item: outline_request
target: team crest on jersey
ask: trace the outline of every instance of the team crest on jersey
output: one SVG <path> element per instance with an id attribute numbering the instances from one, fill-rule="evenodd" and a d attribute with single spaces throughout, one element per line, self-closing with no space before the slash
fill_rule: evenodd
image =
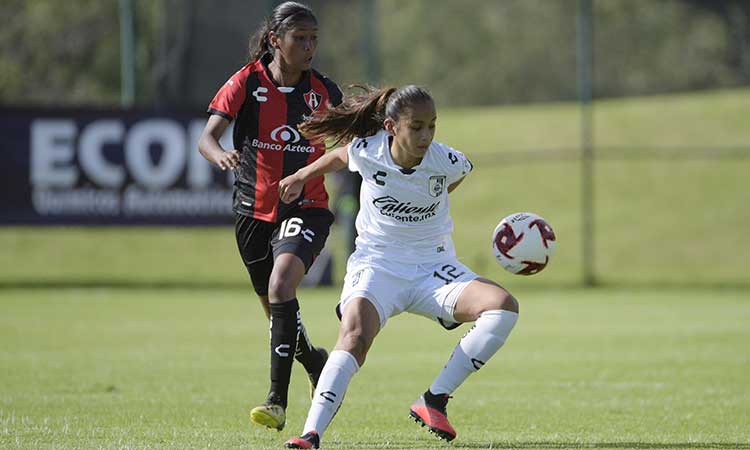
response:
<path id="1" fill-rule="evenodd" d="M 304 94 L 303 95 L 305 102 L 312 111 L 317 110 L 321 103 L 323 97 L 319 94 L 313 90 L 310 91 Z"/>
<path id="2" fill-rule="evenodd" d="M 429 179 L 429 191 L 431 196 L 435 197 L 439 197 L 443 192 L 445 186 L 446 176 L 431 176 Z"/>

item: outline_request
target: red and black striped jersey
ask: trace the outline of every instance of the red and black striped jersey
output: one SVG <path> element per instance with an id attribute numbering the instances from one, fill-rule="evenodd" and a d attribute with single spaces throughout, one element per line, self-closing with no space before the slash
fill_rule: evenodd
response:
<path id="1" fill-rule="evenodd" d="M 233 209 L 237 213 L 273 223 L 285 216 L 289 209 L 299 207 L 328 207 L 328 195 L 325 188 L 323 175 L 307 182 L 299 200 L 288 204 L 280 202 L 278 190 L 279 181 L 321 157 L 326 152 L 324 143 L 309 143 L 296 128 L 307 116 L 329 104 L 336 106 L 342 102 L 342 92 L 336 84 L 315 70 L 306 71 L 297 85 L 293 87 L 281 87 L 274 82 L 268 67 L 271 58 L 268 54 L 262 58 L 246 65 L 234 74 L 219 90 L 209 105 L 208 113 L 220 115 L 230 121 L 235 120 L 233 138 L 234 148 L 240 150 L 241 158 L 240 166 L 235 172 L 235 183 Z"/>

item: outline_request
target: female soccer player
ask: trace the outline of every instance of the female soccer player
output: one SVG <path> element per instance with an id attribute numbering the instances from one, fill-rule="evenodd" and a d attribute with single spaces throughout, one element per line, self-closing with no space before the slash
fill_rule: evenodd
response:
<path id="1" fill-rule="evenodd" d="M 308 7 L 294 2 L 286 2 L 277 6 L 251 41 L 251 61 L 230 77 L 214 97 L 208 109 L 210 115 L 199 142 L 200 154 L 223 170 L 233 169 L 235 173 L 233 207 L 236 217 L 235 225 L 238 248 L 266 315 L 271 320 L 270 357 L 270 390 L 265 402 L 251 411 L 251 421 L 280 431 L 285 425 L 285 411 L 293 357 L 304 365 L 314 389 L 327 357 L 325 349 L 313 347 L 301 322 L 296 288 L 325 243 L 334 217 L 328 209 L 328 196 L 321 176 L 309 178 L 296 202 L 279 203 L 278 185 L 281 178 L 320 158 L 325 152 L 324 144 L 306 140 L 296 128 L 305 116 L 341 103 L 342 93 L 336 84 L 310 67 L 317 48 L 318 29 L 316 17 Z M 234 119 L 233 149 L 225 151 L 219 143 L 219 138 Z"/>
<path id="2" fill-rule="evenodd" d="M 286 448 L 318 448 L 320 439 L 339 407 L 351 378 L 363 364 L 375 337 L 389 318 L 406 311 L 435 320 L 448 329 L 473 320 L 475 324 L 458 343 L 447 363 L 430 386 L 411 406 L 409 415 L 448 442 L 457 435 L 447 418 L 446 406 L 451 394 L 474 372 L 480 369 L 504 344 L 518 317 L 518 302 L 507 291 L 492 281 L 480 277 L 457 260 L 451 238 L 452 222 L 449 214 L 448 193 L 455 189 L 473 166 L 461 152 L 433 140 L 436 123 L 436 110 L 432 97 L 423 89 L 412 85 L 397 89 L 370 89 L 363 95 L 350 98 L 338 107 L 314 116 L 299 127 L 304 135 L 314 140 L 326 137 L 351 144 L 333 150 L 314 163 L 283 179 L 279 185 L 282 201 L 295 201 L 308 180 L 345 167 L 360 174 L 362 179 L 355 251 L 350 258 L 338 309 L 341 320 L 339 336 L 320 377 L 301 437 L 286 441 Z"/>

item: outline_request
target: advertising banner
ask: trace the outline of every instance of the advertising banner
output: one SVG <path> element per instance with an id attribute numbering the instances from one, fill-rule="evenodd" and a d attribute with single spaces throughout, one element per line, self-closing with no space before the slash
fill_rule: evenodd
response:
<path id="1" fill-rule="evenodd" d="M 231 203 L 233 175 L 214 167 L 200 155 L 196 145 L 207 119 L 204 115 L 169 111 L 48 110 L 0 108 L 0 153 L 2 157 L 0 172 L 0 225 L 223 225 L 232 223 Z M 223 148 L 231 148 L 231 126 L 222 139 Z"/>

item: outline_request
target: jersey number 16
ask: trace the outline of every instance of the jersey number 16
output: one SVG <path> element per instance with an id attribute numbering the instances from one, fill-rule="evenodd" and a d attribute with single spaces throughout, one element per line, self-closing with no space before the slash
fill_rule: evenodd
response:
<path id="1" fill-rule="evenodd" d="M 301 233 L 303 238 L 309 242 L 312 242 L 315 234 L 310 228 L 302 229 L 303 219 L 298 217 L 292 217 L 282 222 L 281 224 L 278 238 L 280 240 L 286 237 L 293 237 L 298 235 Z"/>

